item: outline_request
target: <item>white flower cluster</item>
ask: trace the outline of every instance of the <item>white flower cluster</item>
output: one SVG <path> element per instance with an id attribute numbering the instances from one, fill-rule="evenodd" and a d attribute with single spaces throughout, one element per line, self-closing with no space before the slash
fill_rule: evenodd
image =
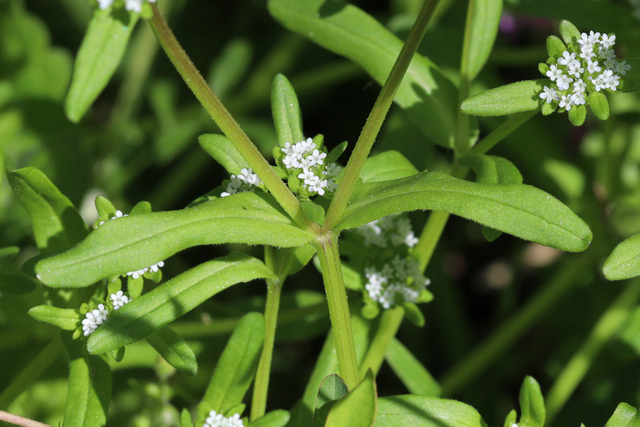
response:
<path id="1" fill-rule="evenodd" d="M 250 191 L 253 186 L 258 187 L 263 183 L 257 175 L 258 174 L 253 173 L 251 168 L 243 168 L 240 174 L 236 175 L 231 175 L 229 183 L 227 184 L 226 191 L 221 193 L 221 197 L 227 197 L 227 196 L 241 192 Z"/>
<path id="2" fill-rule="evenodd" d="M 146 1 L 144 0 L 125 0 L 125 7 L 127 10 L 139 13 L 141 12 L 143 3 Z M 107 9 L 113 4 L 115 0 L 96 0 L 99 4 L 100 9 Z M 155 3 L 157 0 L 145 0 L 151 3 Z"/>
<path id="3" fill-rule="evenodd" d="M 381 304 L 384 309 L 388 309 L 399 303 L 409 302 L 413 303 L 416 302 L 421 292 L 430 284 L 430 280 L 424 277 L 421 272 L 419 262 L 413 258 L 406 259 L 396 255 L 390 263 L 385 263 L 381 270 L 371 267 L 365 269 L 365 274 L 368 281 L 365 288 L 371 298 Z"/>
<path id="4" fill-rule="evenodd" d="M 244 427 L 244 423 L 240 418 L 240 414 L 236 414 L 231 417 L 225 417 L 221 414 L 218 414 L 215 410 L 211 410 L 207 418 L 203 427 Z"/>
<path id="5" fill-rule="evenodd" d="M 146 267 L 142 269 L 135 271 L 125 273 L 127 274 L 125 275 L 130 276 L 134 279 L 137 279 L 142 276 L 147 272 L 149 271 L 154 272 L 158 272 L 160 268 L 164 266 L 164 263 L 165 262 L 161 261 L 149 267 Z"/>
<path id="6" fill-rule="evenodd" d="M 355 230 L 364 237 L 364 246 L 377 246 L 382 248 L 386 248 L 391 244 L 395 246 L 405 245 L 411 248 L 417 244 L 418 240 L 413 231 L 409 219 L 405 216 L 392 215 L 369 223 Z"/>
<path id="7" fill-rule="evenodd" d="M 114 310 L 117 310 L 126 304 L 130 302 L 129 298 L 125 295 L 123 293 L 121 290 L 116 293 L 110 295 L 110 299 L 111 299 Z"/>
<path id="8" fill-rule="evenodd" d="M 110 219 L 112 220 L 128 216 L 128 214 L 123 214 L 122 211 L 118 210 L 114 213 L 116 214 Z M 94 227 L 94 229 L 96 229 L 108 221 L 101 221 L 99 224 Z"/>
<path id="9" fill-rule="evenodd" d="M 103 324 L 106 320 L 109 312 L 108 311 L 103 304 L 99 304 L 97 308 L 87 313 L 85 317 L 82 321 L 84 336 L 89 336 L 97 329 L 99 325 Z"/>
<path id="10" fill-rule="evenodd" d="M 618 61 L 613 48 L 616 36 L 591 32 L 590 34 L 582 33 L 578 43 L 580 47 L 580 52 L 564 51 L 562 57 L 557 59 L 556 63 L 551 65 L 546 74 L 555 84 L 555 88 L 545 86 L 539 96 L 548 103 L 557 102 L 560 107 L 570 111 L 573 105 L 585 105 L 587 92 L 598 91 L 608 89 L 615 91 L 620 82 L 620 75 L 624 75 L 632 67 L 626 64 L 626 61 Z M 569 50 L 575 50 L 570 45 Z"/>
<path id="11" fill-rule="evenodd" d="M 287 169 L 292 170 L 301 169 L 297 176 L 302 182 L 305 189 L 312 195 L 318 194 L 323 196 L 326 191 L 333 192 L 338 187 L 334 180 L 341 170 L 341 167 L 334 163 L 326 165 L 324 160 L 327 154 L 317 149 L 317 145 L 313 141 L 311 137 L 307 139 L 294 144 L 287 142 L 281 150 L 285 155 L 282 161 Z"/>

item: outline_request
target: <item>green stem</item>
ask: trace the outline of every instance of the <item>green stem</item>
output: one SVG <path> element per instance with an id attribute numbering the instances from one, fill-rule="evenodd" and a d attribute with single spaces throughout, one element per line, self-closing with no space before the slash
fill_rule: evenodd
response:
<path id="1" fill-rule="evenodd" d="M 606 343 L 613 337 L 630 315 L 640 296 L 640 282 L 636 280 L 627 285 L 601 317 L 586 340 L 571 358 L 552 386 L 545 401 L 547 410 L 547 424 L 551 422 L 562 408 L 585 375 Z"/>
<path id="2" fill-rule="evenodd" d="M 450 215 L 448 212 L 440 211 L 433 211 L 429 216 L 418 242 L 412 251 L 419 261 L 421 271 L 425 271 L 442 234 Z"/>
<path id="3" fill-rule="evenodd" d="M 495 129 L 478 144 L 471 149 L 471 154 L 484 154 L 487 152 L 506 137 L 521 126 L 526 122 L 537 114 L 541 110 L 534 110 L 513 115 L 510 118 Z"/>
<path id="4" fill-rule="evenodd" d="M 0 408 L 6 408 L 43 373 L 60 354 L 62 349 L 60 339 L 56 336 L 44 349 L 40 351 L 36 357 L 28 364 L 0 394 Z"/>
<path id="5" fill-rule="evenodd" d="M 213 92 L 172 33 L 156 4 L 151 4 L 153 11 L 153 16 L 150 23 L 163 49 L 185 82 L 205 109 L 214 120 L 223 133 L 231 140 L 235 147 L 242 155 L 252 169 L 260 178 L 267 188 L 286 212 L 293 218 L 296 223 L 304 229 L 317 233 L 320 228 L 305 215 L 297 198 L 279 177 L 219 99 Z"/>
<path id="6" fill-rule="evenodd" d="M 469 0 L 465 28 L 461 57 L 460 74 L 460 80 L 458 94 L 458 106 L 469 96 L 470 79 L 469 76 L 469 61 L 473 22 L 475 11 L 475 6 L 476 0 Z M 469 125 L 469 116 L 464 113 L 458 108 L 456 124 L 456 130 L 454 138 L 454 147 L 456 156 L 464 155 L 470 150 Z"/>
<path id="7" fill-rule="evenodd" d="M 340 375 L 351 390 L 359 383 L 359 374 L 354 339 L 346 293 L 343 281 L 337 236 L 331 232 L 327 232 L 315 241 L 314 245 L 319 257 L 326 293 L 339 368 Z"/>
<path id="8" fill-rule="evenodd" d="M 278 316 L 282 287 L 284 278 L 266 280 L 267 284 L 267 297 L 265 307 L 265 337 L 262 351 L 254 383 L 253 395 L 251 407 L 251 421 L 252 421 L 264 415 L 266 411 L 269 381 Z M 274 253 L 275 249 L 270 247 L 265 247 L 265 264 L 275 272 Z"/>
<path id="9" fill-rule="evenodd" d="M 549 282 L 512 318 L 502 322 L 502 326 L 446 374 L 440 382 L 442 386 L 443 395 L 449 396 L 456 394 L 493 362 L 497 361 L 499 357 L 513 345 L 515 341 L 547 313 L 576 282 L 576 278 L 580 276 L 584 271 L 588 271 L 593 261 L 593 255 L 588 252 L 573 259 L 571 264 L 563 269 L 554 279 Z"/>
<path id="10" fill-rule="evenodd" d="M 360 376 L 363 377 L 370 368 L 376 376 L 384 360 L 388 347 L 395 336 L 401 324 L 404 317 L 404 309 L 401 307 L 396 307 L 391 309 L 385 310 L 381 317 L 380 322 L 375 335 L 368 349 L 365 357 L 360 368 Z"/>
<path id="11" fill-rule="evenodd" d="M 372 147 L 409 65 L 420 43 L 439 0 L 425 0 L 421 10 L 385 83 L 364 126 L 347 165 L 341 182 L 334 196 L 327 213 L 323 230 L 332 230 L 341 218 L 348 203 L 361 171 Z"/>

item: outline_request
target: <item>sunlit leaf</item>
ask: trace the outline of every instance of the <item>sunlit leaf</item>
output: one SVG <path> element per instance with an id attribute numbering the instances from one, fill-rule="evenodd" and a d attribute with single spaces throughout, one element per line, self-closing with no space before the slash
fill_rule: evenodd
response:
<path id="1" fill-rule="evenodd" d="M 481 70 L 486 62 L 492 50 L 494 42 L 498 32 L 502 10 L 502 0 L 474 0 L 470 5 L 469 15 L 470 15 L 469 27 L 465 30 L 469 32 L 469 38 L 470 42 L 467 61 L 467 76 L 470 81 L 474 79 Z"/>
<path id="2" fill-rule="evenodd" d="M 76 310 L 60 308 L 48 305 L 40 305 L 30 309 L 28 313 L 30 316 L 39 321 L 47 323 L 58 327 L 64 330 L 72 331 L 78 328 L 80 316 Z"/>
<path id="3" fill-rule="evenodd" d="M 355 427 L 367 427 L 372 426 L 376 416 L 377 392 L 373 372 L 369 370 L 362 381 L 349 393 L 336 402 L 332 407 L 327 418 L 325 426 L 330 427 L 352 426 Z"/>
<path id="4" fill-rule="evenodd" d="M 461 106 L 462 111 L 467 114 L 481 116 L 499 116 L 535 110 L 540 108 L 540 100 L 539 95 L 543 89 L 544 85 L 549 85 L 550 81 L 546 79 L 540 80 L 530 80 L 513 83 L 485 91 L 466 99 Z"/>
<path id="5" fill-rule="evenodd" d="M 603 270 L 605 277 L 610 280 L 620 280 L 635 277 L 640 275 L 640 234 L 636 234 L 617 245 L 604 263 Z"/>
<path id="6" fill-rule="evenodd" d="M 179 371 L 189 375 L 195 375 L 197 371 L 197 363 L 195 355 L 187 343 L 175 332 L 167 326 L 163 326 L 145 338 L 149 343 L 167 362 Z"/>
<path id="7" fill-rule="evenodd" d="M 472 407 L 459 401 L 413 395 L 387 397 L 378 399 L 378 413 L 374 427 L 394 427 L 398 426 L 427 427 L 487 427 L 479 413 Z"/>
<path id="8" fill-rule="evenodd" d="M 72 245 L 83 239 L 88 233 L 86 224 L 78 212 L 68 198 L 62 194 L 43 172 L 33 167 L 28 167 L 21 169 L 7 172 L 8 181 L 17 197 L 30 215 L 33 226 L 34 234 L 38 248 L 42 251 L 51 251 Z"/>
<path id="9" fill-rule="evenodd" d="M 83 116 L 108 83 L 116 69 L 125 51 L 129 38 L 138 19 L 138 14 L 130 13 L 123 8 L 111 8 L 104 10 L 96 8 L 76 58 L 71 85 L 65 103 L 65 112 L 71 121 L 78 122 Z"/>
<path id="10" fill-rule="evenodd" d="M 355 190 L 343 217 L 335 228 L 340 229 L 355 228 L 385 216 L 402 212 L 421 209 L 445 211 L 513 235 L 520 238 L 571 252 L 581 251 L 587 248 L 593 236 L 588 226 L 566 206 L 545 192 L 527 185 L 503 185 L 474 183 L 457 179 L 438 172 L 424 172 L 413 176 L 397 180 L 360 185 Z"/>
<path id="11" fill-rule="evenodd" d="M 274 79 L 272 88 L 271 99 L 271 105 L 273 117 L 279 144 L 282 146 L 287 142 L 294 144 L 303 140 L 304 136 L 302 128 L 302 117 L 297 96 L 291 84 L 284 75 L 278 74 Z"/>
<path id="12" fill-rule="evenodd" d="M 91 335 L 87 343 L 87 349 L 94 354 L 100 354 L 144 338 L 160 328 L 185 314 L 211 297 L 232 285 L 260 278 L 276 278 L 261 261 L 244 254 L 232 253 L 226 256 L 204 263 L 162 284 L 153 290 L 135 299 L 111 314 L 105 323 Z"/>
<path id="13" fill-rule="evenodd" d="M 223 413 L 241 402 L 256 372 L 264 338 L 264 319 L 261 314 L 253 312 L 244 316 L 232 334 L 219 360 L 201 403 L 198 407 L 199 418 L 204 416 L 211 409 Z"/>
<path id="14" fill-rule="evenodd" d="M 145 268 L 189 247 L 208 244 L 233 243 L 259 244 L 283 247 L 296 247 L 311 241 L 312 235 L 295 226 L 270 195 L 245 192 L 203 203 L 191 208 L 177 211 L 161 212 L 124 217 L 107 222 L 94 231 L 82 242 L 67 252 L 39 262 L 36 266 L 36 271 L 42 281 L 49 286 L 74 287 L 87 286 L 103 278 Z"/>

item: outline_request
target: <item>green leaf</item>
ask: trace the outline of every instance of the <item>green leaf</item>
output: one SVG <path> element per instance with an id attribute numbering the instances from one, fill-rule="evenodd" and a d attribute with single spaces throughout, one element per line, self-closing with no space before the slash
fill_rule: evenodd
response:
<path id="1" fill-rule="evenodd" d="M 476 174 L 476 181 L 480 183 L 489 184 L 521 184 L 523 180 L 522 176 L 516 166 L 508 160 L 501 157 L 485 155 L 467 155 L 459 159 L 461 165 L 471 168 Z"/>
<path id="2" fill-rule="evenodd" d="M 33 226 L 36 243 L 40 251 L 51 251 L 72 245 L 83 239 L 88 233 L 87 227 L 84 221 L 69 199 L 60 192 L 44 173 L 34 167 L 29 167 L 7 172 L 8 180 L 15 194 L 30 216 Z"/>
<path id="3" fill-rule="evenodd" d="M 183 408 L 180 418 L 180 427 L 193 427 L 193 425 L 190 412 L 185 408 Z"/>
<path id="4" fill-rule="evenodd" d="M 572 164 L 553 159 L 549 159 L 544 161 L 542 166 L 545 171 L 568 197 L 576 199 L 580 197 L 583 193 L 586 185 L 586 180 L 585 175 L 581 169 Z"/>
<path id="5" fill-rule="evenodd" d="M 226 136 L 215 134 L 203 134 L 198 139 L 200 146 L 215 160 L 226 169 L 229 174 L 239 174 L 243 168 L 249 168 L 248 164 L 240 153 Z"/>
<path id="6" fill-rule="evenodd" d="M 504 426 L 505 427 L 512 427 L 514 423 L 515 424 L 516 424 L 517 418 L 517 413 L 515 409 L 514 409 L 509 412 L 509 413 L 505 419 Z"/>
<path id="7" fill-rule="evenodd" d="M 546 411 L 544 401 L 540 387 L 536 380 L 532 376 L 527 376 L 524 380 L 520 390 L 519 400 L 521 413 L 520 420 L 518 425 L 524 427 L 543 427 L 546 415 Z"/>
<path id="8" fill-rule="evenodd" d="M 318 391 L 318 395 L 316 401 L 312 425 L 315 427 L 319 427 L 327 425 L 327 418 L 330 410 L 334 403 L 345 395 L 349 393 L 349 389 L 340 376 L 336 374 L 331 374 L 322 380 Z"/>
<path id="9" fill-rule="evenodd" d="M 362 381 L 357 385 L 355 389 L 342 398 L 333 405 L 327 419 L 325 426 L 330 427 L 341 427 L 345 426 L 356 427 L 371 427 L 376 417 L 377 395 L 376 387 L 373 372 L 369 370 Z"/>
<path id="10" fill-rule="evenodd" d="M 472 407 L 459 401 L 412 395 L 404 395 L 382 398 L 378 399 L 378 414 L 376 420 L 375 427 L 392 427 L 401 426 L 424 427 L 487 427 L 479 413 Z"/>
<path id="11" fill-rule="evenodd" d="M 391 342 L 388 348 L 385 356 L 387 361 L 392 369 L 408 390 L 413 394 L 436 397 L 441 394 L 441 388 L 438 383 L 428 371 L 412 353 L 398 340 L 395 337 Z"/>
<path id="12" fill-rule="evenodd" d="M 312 201 L 302 201 L 301 206 L 306 215 L 314 222 L 321 226 L 324 224 L 325 216 L 325 211 L 323 207 L 316 203 Z"/>
<path id="13" fill-rule="evenodd" d="M 617 407 L 614 413 L 604 426 L 606 427 L 640 427 L 640 414 L 636 408 L 626 403 L 621 402 Z"/>
<path id="14" fill-rule="evenodd" d="M 261 278 L 276 278 L 261 261 L 244 254 L 232 253 L 226 256 L 204 263 L 166 282 L 149 292 L 132 301 L 111 314 L 105 323 L 88 338 L 87 349 L 94 354 L 100 354 L 145 338 L 163 326 L 182 316 L 214 295 L 235 284 Z"/>
<path id="15" fill-rule="evenodd" d="M 340 1 L 310 0 L 305 1 L 293 0 L 270 0 L 267 5 L 272 16 L 290 30 L 339 55 L 345 56 L 362 67 L 378 84 L 383 84 L 402 48 L 403 42 L 372 17 L 357 7 Z M 445 147 L 451 147 L 454 130 L 457 105 L 457 90 L 453 84 L 431 61 L 417 54 L 413 59 L 398 91 L 395 100 L 407 113 L 417 126 L 433 141 Z"/>
<path id="16" fill-rule="evenodd" d="M 188 375 L 195 375 L 197 372 L 197 363 L 195 355 L 187 343 L 175 332 L 167 326 L 163 326 L 145 338 L 149 343 L 167 362 L 179 371 Z"/>
<path id="17" fill-rule="evenodd" d="M 544 84 L 549 84 L 549 79 L 541 79 L 539 80 L 530 80 L 513 83 L 485 91 L 471 97 L 462 102 L 461 108 L 464 113 L 479 116 L 501 116 L 520 112 L 533 111 L 540 108 L 540 100 L 539 95 L 543 89 Z"/>
<path id="18" fill-rule="evenodd" d="M 274 410 L 255 420 L 249 423 L 248 427 L 283 427 L 287 424 L 290 419 L 290 415 L 288 411 L 282 410 Z"/>
<path id="19" fill-rule="evenodd" d="M 227 43 L 222 51 L 215 60 L 207 79 L 212 89 L 220 98 L 224 100 L 227 94 L 234 90 L 243 79 L 251 64 L 253 53 L 252 43 L 249 40 L 241 38 L 235 38 Z"/>
<path id="20" fill-rule="evenodd" d="M 276 270 L 275 272 L 279 277 L 288 276 L 296 273 L 306 266 L 316 252 L 312 245 L 309 244 L 294 248 L 277 249 L 276 253 Z"/>
<path id="21" fill-rule="evenodd" d="M 583 105 L 576 105 L 568 111 L 569 121 L 575 126 L 580 126 L 585 123 L 586 115 L 586 107 Z"/>
<path id="22" fill-rule="evenodd" d="M 564 41 L 567 45 L 571 43 L 575 45 L 580 38 L 581 34 L 579 30 L 568 20 L 563 20 L 560 22 L 559 29 L 562 37 Z"/>
<path id="23" fill-rule="evenodd" d="M 425 318 L 421 311 L 416 304 L 406 302 L 402 305 L 405 311 L 405 315 L 410 322 L 419 327 L 424 326 L 425 322 Z"/>
<path id="24" fill-rule="evenodd" d="M 609 280 L 621 280 L 635 277 L 640 275 L 640 234 L 636 234 L 617 245 L 604 263 L 603 270 L 605 277 Z"/>
<path id="25" fill-rule="evenodd" d="M 336 230 L 355 228 L 385 216 L 402 212 L 420 209 L 445 211 L 480 223 L 523 239 L 571 252 L 581 251 L 587 248 L 593 236 L 588 226 L 566 206 L 548 194 L 536 188 L 525 185 L 503 185 L 474 183 L 457 179 L 438 172 L 423 172 L 411 177 L 390 181 L 359 185 L 355 190 L 342 219 L 336 226 Z"/>
<path id="26" fill-rule="evenodd" d="M 593 92 L 588 95 L 587 104 L 596 117 L 601 120 L 608 120 L 610 113 L 609 103 L 605 94 L 600 92 Z"/>
<path id="27" fill-rule="evenodd" d="M 108 83 L 121 60 L 126 48 L 129 38 L 138 19 L 138 14 L 129 12 L 122 8 L 111 8 L 104 10 L 96 7 L 94 13 L 77 55 L 70 87 L 65 102 L 65 111 L 69 119 L 73 122 L 79 122 L 86 112 Z"/>
<path id="28" fill-rule="evenodd" d="M 556 36 L 552 35 L 547 37 L 546 44 L 547 50 L 550 57 L 562 57 L 563 52 L 567 50 L 567 48 L 563 41 Z"/>
<path id="29" fill-rule="evenodd" d="M 261 314 L 252 312 L 243 317 L 234 331 L 227 344 L 217 364 L 210 382 L 202 401 L 198 407 L 198 418 L 203 420 L 212 408 L 219 413 L 223 413 L 241 402 L 256 372 L 264 338 L 264 319 Z"/>
<path id="30" fill-rule="evenodd" d="M 29 309 L 28 314 L 36 320 L 56 326 L 64 330 L 71 331 L 75 330 L 80 325 L 80 315 L 75 309 L 65 309 L 47 305 L 40 305 Z"/>
<path id="31" fill-rule="evenodd" d="M 244 243 L 252 245 L 270 245 L 282 247 L 294 247 L 304 245 L 312 239 L 312 235 L 298 228 L 276 204 L 272 196 L 265 193 L 246 192 L 206 202 L 194 207 L 177 211 L 161 212 L 125 217 L 105 223 L 93 232 L 82 242 L 65 253 L 40 261 L 36 266 L 36 272 L 45 284 L 56 287 L 78 287 L 87 286 L 105 277 L 117 275 L 147 267 L 184 249 L 198 245 L 228 243 Z"/>
<path id="32" fill-rule="evenodd" d="M 281 74 L 277 74 L 273 81 L 271 96 L 271 107 L 279 145 L 283 147 L 286 142 L 294 144 L 303 140 L 304 136 L 302 129 L 302 116 L 297 96 L 293 87 L 286 77 Z"/>
<path id="33" fill-rule="evenodd" d="M 71 334 L 63 333 L 63 342 L 69 357 L 69 376 L 63 427 L 92 427 L 105 425 L 112 387 L 111 371 L 108 364 L 102 356 L 89 356 L 83 353 L 83 342 L 79 340 L 71 340 Z"/>
<path id="34" fill-rule="evenodd" d="M 498 32 L 502 10 L 502 0 L 476 0 L 470 3 L 469 15 L 468 20 L 470 27 L 466 29 L 470 42 L 467 61 L 468 65 L 468 77 L 469 81 L 473 81 L 485 64 L 491 52 Z"/>
<path id="35" fill-rule="evenodd" d="M 366 183 L 384 181 L 407 177 L 415 174 L 419 171 L 415 167 L 404 155 L 397 151 L 390 150 L 371 156 L 366 160 L 359 177 L 362 181 Z"/>

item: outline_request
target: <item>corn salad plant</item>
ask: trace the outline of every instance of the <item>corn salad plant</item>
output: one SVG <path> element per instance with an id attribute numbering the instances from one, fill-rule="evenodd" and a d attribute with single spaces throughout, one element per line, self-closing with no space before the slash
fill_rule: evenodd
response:
<path id="1" fill-rule="evenodd" d="M 0 0 L 0 161 L 7 170 L 1 189 L 0 280 L 0 356 L 4 365 L 0 379 L 0 420 L 13 425 L 234 427 L 329 426 L 539 427 L 572 425 L 618 427 L 640 426 L 638 383 L 640 376 L 640 103 L 640 38 L 635 1 L 397 0 L 373 4 L 335 0 L 269 0 L 265 2 L 203 2 L 180 0 Z"/>

